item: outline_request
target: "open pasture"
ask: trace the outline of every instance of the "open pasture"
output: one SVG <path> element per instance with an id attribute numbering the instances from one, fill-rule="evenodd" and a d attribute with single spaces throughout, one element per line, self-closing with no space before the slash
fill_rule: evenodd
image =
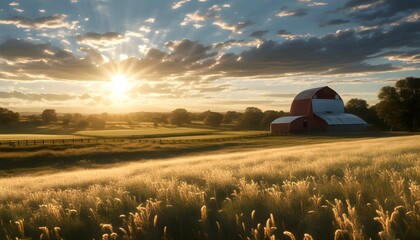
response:
<path id="1" fill-rule="evenodd" d="M 420 185 L 420 142 L 418 136 L 409 136 L 329 143 L 260 150 L 145 161 L 111 165 L 104 168 L 69 171 L 63 173 L 27 175 L 0 179 L 0 238 L 11 239 L 19 238 L 40 239 L 288 239 L 294 235 L 298 239 L 306 238 L 323 239 L 417 239 L 420 235 Z"/>
<path id="2" fill-rule="evenodd" d="M 208 129 L 197 128 L 177 127 L 170 128 L 164 127 L 155 128 L 151 127 L 147 128 L 120 129 L 116 130 L 96 130 L 76 131 L 74 134 L 81 136 L 98 137 L 140 137 L 161 136 L 184 135 L 189 135 L 210 133 L 216 130 Z"/>

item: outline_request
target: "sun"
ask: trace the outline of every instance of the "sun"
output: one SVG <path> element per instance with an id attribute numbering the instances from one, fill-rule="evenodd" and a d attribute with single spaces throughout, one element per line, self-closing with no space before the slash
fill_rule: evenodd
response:
<path id="1" fill-rule="evenodd" d="M 121 100 L 125 98 L 127 94 L 130 89 L 130 84 L 126 76 L 121 74 L 117 74 L 111 77 L 110 89 L 112 97 L 117 98 L 117 100 Z"/>

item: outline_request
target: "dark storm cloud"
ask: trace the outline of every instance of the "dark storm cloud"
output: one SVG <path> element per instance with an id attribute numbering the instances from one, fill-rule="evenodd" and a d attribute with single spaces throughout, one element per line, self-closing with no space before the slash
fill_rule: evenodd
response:
<path id="1" fill-rule="evenodd" d="M 250 34 L 250 37 L 258 38 L 262 38 L 263 36 L 269 32 L 269 30 L 261 30 L 259 31 L 255 31 Z"/>
<path id="2" fill-rule="evenodd" d="M 51 28 L 49 29 L 58 28 L 65 28 L 74 29 L 76 26 L 77 22 L 71 22 L 71 23 L 66 21 L 67 16 L 65 15 L 52 15 L 54 16 L 40 17 L 42 18 L 31 19 L 19 16 L 16 16 L 11 18 L 5 19 L 0 20 L 0 24 L 7 25 L 14 25 L 19 28 L 27 28 L 40 29 Z"/>

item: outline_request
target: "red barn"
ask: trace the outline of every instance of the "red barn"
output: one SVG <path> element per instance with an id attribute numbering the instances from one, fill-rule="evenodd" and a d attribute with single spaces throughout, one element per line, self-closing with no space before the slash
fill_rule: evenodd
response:
<path id="1" fill-rule="evenodd" d="M 298 94 L 294 99 L 291 106 L 290 116 L 282 117 L 275 120 L 271 123 L 271 132 L 273 135 L 293 133 L 313 131 L 361 131 L 366 130 L 367 124 L 364 120 L 354 115 L 350 114 L 344 112 L 344 103 L 340 96 L 332 89 L 326 86 L 325 87 L 315 88 L 306 90 Z"/>

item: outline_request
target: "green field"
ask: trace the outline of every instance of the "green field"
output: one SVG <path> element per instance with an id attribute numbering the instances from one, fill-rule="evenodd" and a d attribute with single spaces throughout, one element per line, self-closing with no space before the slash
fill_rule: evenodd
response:
<path id="1" fill-rule="evenodd" d="M 55 139 L 68 139 L 81 138 L 81 137 L 73 135 L 65 134 L 67 135 L 59 134 L 55 135 L 49 134 L 0 134 L 0 140 L 41 140 L 46 139 L 44 140 Z"/>
<path id="2" fill-rule="evenodd" d="M 97 137 L 140 137 L 161 136 L 185 135 L 204 134 L 213 132 L 216 130 L 197 128 L 188 128 L 184 127 L 172 128 L 167 128 L 163 127 L 157 128 L 148 128 L 139 128 L 129 129 L 107 130 L 100 130 L 78 131 L 73 134 L 82 136 Z"/>
<path id="3" fill-rule="evenodd" d="M 293 235 L 298 239 L 409 239 L 417 239 L 420 235 L 420 140 L 419 136 L 410 136 L 366 139 L 350 137 L 310 136 L 279 136 L 238 142 L 227 148 L 204 149 L 186 157 L 188 145 L 177 145 L 178 157 L 116 163 L 70 169 L 64 172 L 41 170 L 13 176 L 0 178 L 0 239 L 41 239 L 66 239 L 290 239 Z M 153 151 L 166 151 L 160 145 L 161 149 L 150 146 Z M 107 151 L 116 150 L 109 145 Z"/>

